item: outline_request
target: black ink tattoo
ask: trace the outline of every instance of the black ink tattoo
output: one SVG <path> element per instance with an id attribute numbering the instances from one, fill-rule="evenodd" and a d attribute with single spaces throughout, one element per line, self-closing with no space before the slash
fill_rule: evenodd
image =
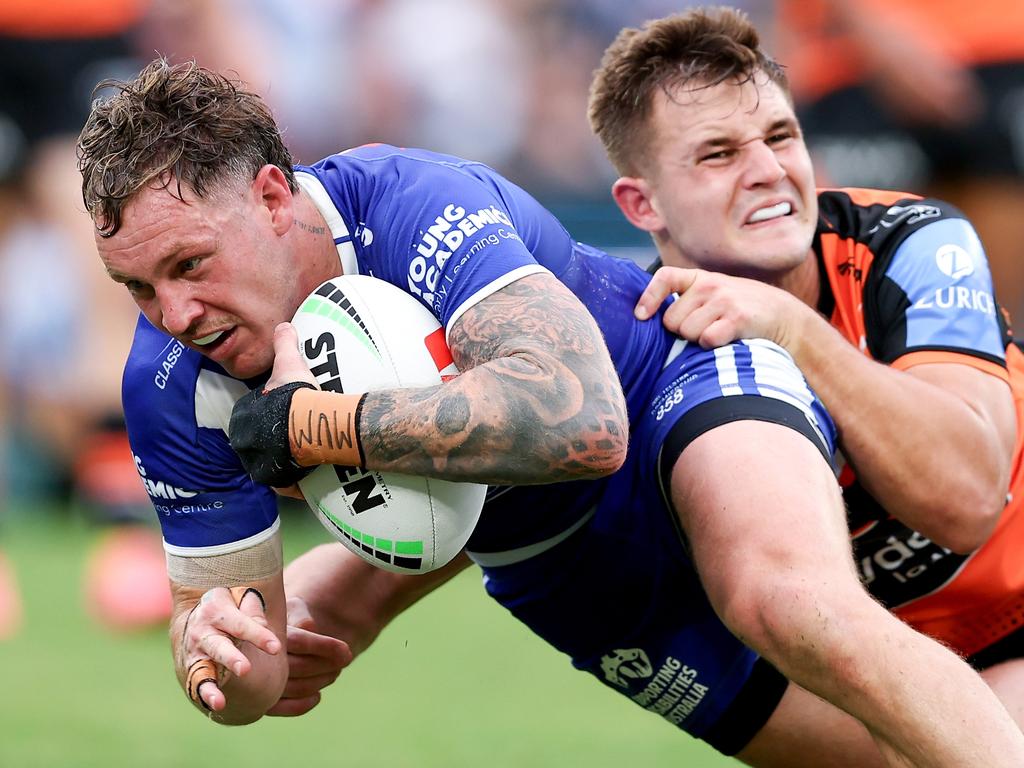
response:
<path id="1" fill-rule="evenodd" d="M 500 484 L 532 484 L 601 476 L 617 468 L 625 455 L 629 426 L 620 383 L 596 322 L 579 301 L 550 275 L 533 275 L 514 282 L 468 310 L 451 329 L 449 341 L 454 360 L 463 373 L 446 384 L 430 388 L 371 392 L 365 398 L 359 432 L 368 465 L 375 469 Z"/>
<path id="2" fill-rule="evenodd" d="M 300 229 L 304 231 L 309 232 L 315 235 L 323 235 L 327 234 L 327 230 L 324 226 L 308 224 L 296 218 L 293 223 Z"/>

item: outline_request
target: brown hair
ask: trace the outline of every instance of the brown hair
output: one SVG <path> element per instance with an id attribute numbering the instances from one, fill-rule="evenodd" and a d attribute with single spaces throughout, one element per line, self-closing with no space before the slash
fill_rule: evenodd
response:
<path id="1" fill-rule="evenodd" d="M 128 200 L 155 179 L 181 200 L 183 183 L 202 198 L 225 177 L 252 180 L 263 165 L 274 164 L 284 172 L 294 193 L 297 189 L 290 156 L 268 106 L 259 96 L 243 89 L 242 85 L 191 62 L 173 65 L 161 57 L 147 65 L 133 81 L 105 80 L 95 87 L 94 96 L 111 87 L 117 92 L 108 99 L 96 99 L 78 140 L 77 150 L 84 203 L 102 237 L 110 237 L 120 229 L 123 208 Z"/>
<path id="2" fill-rule="evenodd" d="M 621 175 L 638 175 L 645 148 L 650 142 L 648 119 L 652 110 L 654 93 L 659 89 L 670 98 L 680 88 L 690 86 L 704 88 L 731 81 L 741 84 L 750 81 L 761 71 L 789 97 L 789 85 L 783 69 L 761 49 L 758 32 L 744 13 L 731 8 L 700 8 L 648 22 L 641 29 L 624 27 L 605 52 L 600 67 L 595 71 L 590 90 L 588 114 L 592 128 L 602 142 L 611 161 Z"/>

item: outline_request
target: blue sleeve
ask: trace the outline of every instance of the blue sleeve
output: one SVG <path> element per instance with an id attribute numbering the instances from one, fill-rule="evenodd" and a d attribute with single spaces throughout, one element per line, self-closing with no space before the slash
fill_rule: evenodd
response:
<path id="1" fill-rule="evenodd" d="M 239 462 L 221 425 L 226 424 L 234 398 L 244 390 L 245 384 L 208 368 L 201 356 L 155 330 L 142 319 L 125 372 L 123 384 L 123 400 L 128 433 L 136 464 L 160 522 L 167 551 L 184 556 L 220 554 L 245 548 L 271 535 L 277 526 L 276 498 L 271 490 L 253 482 Z"/>
<path id="2" fill-rule="evenodd" d="M 897 248 L 888 266 L 880 292 L 879 310 L 883 316 L 878 326 L 884 330 L 881 342 L 882 358 L 888 363 L 909 352 L 928 350 L 960 351 L 999 361 L 1005 361 L 1004 346 L 993 295 L 992 278 L 982 245 L 972 226 L 963 218 L 950 218 L 934 222 L 913 232 Z"/>
<path id="3" fill-rule="evenodd" d="M 362 235 L 355 243 L 361 272 L 389 281 L 412 294 L 426 306 L 446 328 L 471 305 L 522 276 L 546 270 L 555 272 L 571 258 L 573 241 L 558 221 L 528 194 L 483 165 L 420 150 L 402 150 L 391 147 L 372 147 L 328 158 L 309 169 L 327 189 L 344 218 L 357 221 Z"/>
<path id="4" fill-rule="evenodd" d="M 755 420 L 781 424 L 805 435 L 834 469 L 833 457 L 837 438 L 834 423 L 823 405 L 808 385 L 790 355 L 778 345 L 764 340 L 748 339 L 709 351 L 678 340 L 679 353 L 666 364 L 647 413 L 643 417 L 643 427 L 650 435 L 648 460 L 666 488 L 673 467 L 686 446 L 700 435 L 718 426 L 735 421 Z"/>

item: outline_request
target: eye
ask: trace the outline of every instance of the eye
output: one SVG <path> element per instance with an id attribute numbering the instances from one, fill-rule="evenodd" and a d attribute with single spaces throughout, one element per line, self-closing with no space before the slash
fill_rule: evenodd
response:
<path id="1" fill-rule="evenodd" d="M 193 271 L 198 267 L 202 260 L 202 257 L 192 257 L 179 262 L 179 268 L 182 273 L 185 273 Z"/>
<path id="2" fill-rule="evenodd" d="M 724 149 L 704 155 L 699 158 L 699 162 L 716 161 L 720 161 L 729 159 L 736 152 L 731 149 Z"/>
<path id="3" fill-rule="evenodd" d="M 151 292 L 151 287 L 147 284 L 138 280 L 130 279 L 123 281 L 123 283 L 131 295 L 135 298 L 146 298 Z"/>
<path id="4" fill-rule="evenodd" d="M 788 131 L 781 131 L 768 136 L 767 143 L 774 145 L 782 144 L 794 138 L 793 133 Z"/>

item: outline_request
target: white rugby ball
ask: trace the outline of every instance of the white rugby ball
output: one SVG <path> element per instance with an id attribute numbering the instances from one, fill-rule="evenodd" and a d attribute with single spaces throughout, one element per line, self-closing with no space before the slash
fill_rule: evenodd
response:
<path id="1" fill-rule="evenodd" d="M 437 319 L 412 296 L 383 280 L 361 275 L 347 275 L 324 282 L 304 301 L 291 320 L 298 333 L 300 351 L 322 389 L 348 393 L 358 393 L 380 389 L 431 386 L 458 374 Z M 463 549 L 479 518 L 487 485 L 323 465 L 299 482 L 300 490 L 323 525 L 353 552 L 378 567 L 399 573 L 425 573 L 445 565 Z"/>

